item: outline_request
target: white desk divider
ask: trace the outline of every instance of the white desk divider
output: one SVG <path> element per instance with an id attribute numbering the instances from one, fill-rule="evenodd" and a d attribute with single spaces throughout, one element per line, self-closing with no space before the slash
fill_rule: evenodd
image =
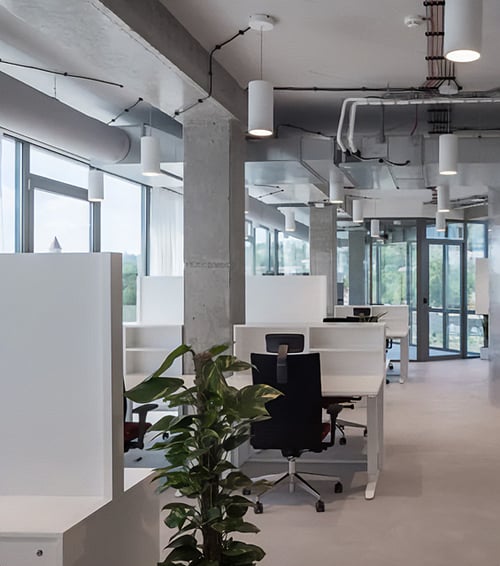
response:
<path id="1" fill-rule="evenodd" d="M 305 338 L 305 351 L 320 352 L 321 370 L 323 374 L 347 376 L 378 376 L 385 375 L 385 325 L 381 323 L 371 323 L 367 324 L 355 323 L 307 323 L 300 325 L 287 324 L 259 325 L 234 325 L 234 352 L 237 357 L 245 361 L 250 361 L 251 352 L 263 353 L 266 351 L 265 342 L 265 335 L 269 333 L 296 333 L 303 334 Z"/>
<path id="2" fill-rule="evenodd" d="M 302 321 L 321 322 L 326 315 L 327 301 L 327 285 L 325 276 L 248 276 L 246 280 L 246 324 L 261 323 L 301 323 Z"/>
<path id="3" fill-rule="evenodd" d="M 380 318 L 380 322 L 386 325 L 386 337 L 400 341 L 400 383 L 404 383 L 408 377 L 409 365 L 409 309 L 407 305 L 343 305 L 335 307 L 335 316 L 340 317 L 353 316 L 353 308 L 370 308 L 373 315 L 384 314 L 384 316 Z"/>
<path id="4" fill-rule="evenodd" d="M 0 471 L 0 564 L 15 566 L 97 566 L 118 562 L 122 566 L 155 566 L 158 556 L 159 506 L 150 483 L 151 475 L 149 470 L 123 470 L 122 290 L 121 255 L 108 254 L 0 254 L 0 397 L 2 401 L 0 428 L 5 434 Z"/>
<path id="5" fill-rule="evenodd" d="M 138 296 L 138 321 L 142 323 L 168 325 L 183 325 L 184 319 L 184 281 L 183 277 L 177 276 L 145 276 L 137 278 Z"/>

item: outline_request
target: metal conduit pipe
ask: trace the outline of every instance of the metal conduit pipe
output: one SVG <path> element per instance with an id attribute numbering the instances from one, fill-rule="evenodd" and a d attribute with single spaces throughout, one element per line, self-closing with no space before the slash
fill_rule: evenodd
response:
<path id="1" fill-rule="evenodd" d="M 110 126 L 79 112 L 55 99 L 5 74 L 0 74 L 0 90 L 1 94 L 0 115 L 0 129 L 11 132 L 89 160 L 95 160 L 101 163 L 115 163 L 124 159 L 130 150 L 130 138 L 124 130 Z"/>
<path id="2" fill-rule="evenodd" d="M 346 112 L 348 104 L 352 103 L 349 113 L 349 124 L 347 138 L 347 144 L 351 153 L 356 153 L 358 150 L 354 141 L 354 134 L 357 106 L 406 106 L 425 105 L 448 104 L 473 104 L 500 103 L 500 98 L 476 98 L 478 97 L 462 98 L 439 97 L 437 98 L 409 99 L 381 99 L 351 98 L 345 99 L 342 105 L 337 134 L 337 143 L 342 152 L 346 152 L 347 148 L 342 139 L 342 134 Z"/>

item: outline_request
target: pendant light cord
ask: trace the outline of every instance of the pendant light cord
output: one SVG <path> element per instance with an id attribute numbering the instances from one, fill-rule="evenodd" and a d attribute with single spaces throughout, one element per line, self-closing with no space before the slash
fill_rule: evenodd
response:
<path id="1" fill-rule="evenodd" d="M 209 58 L 209 68 L 208 72 L 209 84 L 207 95 L 203 97 L 198 99 L 194 102 L 178 109 L 174 112 L 174 116 L 178 116 L 204 102 L 212 96 L 213 88 L 213 59 L 216 52 L 237 38 L 243 35 L 248 32 L 251 28 L 249 25 L 246 29 L 240 30 L 228 39 L 222 43 L 218 44 L 210 51 Z"/>
<path id="2" fill-rule="evenodd" d="M 263 31 L 261 27 L 260 32 L 260 80 L 263 80 Z"/>

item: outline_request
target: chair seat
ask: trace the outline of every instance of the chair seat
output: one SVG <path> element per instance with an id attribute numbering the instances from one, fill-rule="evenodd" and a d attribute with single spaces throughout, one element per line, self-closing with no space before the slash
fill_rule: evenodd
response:
<path id="1" fill-rule="evenodd" d="M 140 422 L 124 422 L 124 438 L 126 442 L 133 440 L 139 437 L 140 426 Z M 151 423 L 145 423 L 146 430 L 152 426 Z"/>
<path id="2" fill-rule="evenodd" d="M 321 440 L 323 441 L 328 435 L 331 431 L 331 427 L 330 423 L 326 422 L 322 423 L 322 429 Z"/>

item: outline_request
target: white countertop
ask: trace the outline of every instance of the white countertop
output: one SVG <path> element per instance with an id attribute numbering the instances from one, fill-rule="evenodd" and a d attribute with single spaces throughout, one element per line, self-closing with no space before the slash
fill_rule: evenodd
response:
<path id="1" fill-rule="evenodd" d="M 55 536 L 60 535 L 111 501 L 109 498 L 89 496 L 19 496 L 0 496 L 0 536 Z M 152 470 L 144 468 L 127 468 L 124 472 L 125 491 L 151 476 Z"/>

